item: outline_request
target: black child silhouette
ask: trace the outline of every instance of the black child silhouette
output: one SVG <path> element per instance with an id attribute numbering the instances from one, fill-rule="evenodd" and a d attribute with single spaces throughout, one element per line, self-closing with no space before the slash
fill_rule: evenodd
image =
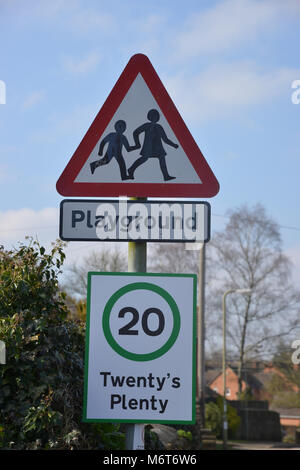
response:
<path id="1" fill-rule="evenodd" d="M 139 139 L 140 134 L 144 133 L 144 140 L 142 148 L 140 152 L 141 157 L 134 162 L 128 170 L 129 179 L 134 179 L 134 173 L 136 169 L 150 158 L 154 157 L 159 159 L 160 168 L 165 181 L 171 180 L 177 178 L 174 176 L 170 176 L 167 169 L 165 157 L 167 154 L 161 142 L 163 142 L 177 149 L 179 145 L 171 141 L 167 136 L 162 126 L 157 123 L 160 118 L 159 112 L 155 109 L 151 109 L 147 115 L 149 122 L 145 123 L 137 128 L 133 133 L 133 137 L 136 145 L 134 148 L 140 148 L 141 146 Z"/>
<path id="2" fill-rule="evenodd" d="M 95 170 L 98 166 L 102 166 L 107 164 L 114 158 L 117 160 L 120 170 L 122 180 L 125 180 L 131 178 L 127 175 L 125 162 L 122 153 L 123 145 L 128 152 L 139 148 L 135 146 L 130 146 L 127 139 L 123 134 L 126 129 L 126 122 L 122 120 L 118 120 L 115 124 L 114 129 L 115 127 L 116 132 L 113 132 L 104 137 L 100 143 L 98 155 L 102 157 L 104 146 L 108 144 L 106 152 L 103 158 L 90 163 L 91 172 L 93 175 Z"/>

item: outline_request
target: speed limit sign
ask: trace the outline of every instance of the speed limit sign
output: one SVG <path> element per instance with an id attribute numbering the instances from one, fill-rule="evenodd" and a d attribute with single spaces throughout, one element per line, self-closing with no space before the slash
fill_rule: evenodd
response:
<path id="1" fill-rule="evenodd" d="M 90 272 L 88 277 L 87 332 L 85 370 L 84 421 L 96 421 L 183 423 L 195 423 L 196 323 L 196 276 L 191 274 L 109 273 Z"/>

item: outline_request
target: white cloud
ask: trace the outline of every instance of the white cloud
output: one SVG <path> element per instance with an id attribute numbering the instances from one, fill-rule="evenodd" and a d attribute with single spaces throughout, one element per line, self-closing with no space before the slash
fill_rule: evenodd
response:
<path id="1" fill-rule="evenodd" d="M 66 0 L 51 0 L 51 2 L 46 1 L 33 4 L 33 9 L 31 13 L 33 12 L 36 17 L 40 20 L 56 20 L 59 14 L 65 12 L 66 7 L 69 2 L 68 8 L 72 7 L 77 3 L 72 0 L 64 1 Z"/>
<path id="2" fill-rule="evenodd" d="M 89 34 L 92 32 L 106 33 L 112 34 L 116 29 L 116 25 L 115 20 L 113 16 L 102 12 L 100 13 L 96 10 L 89 9 L 79 6 L 68 17 L 66 23 L 68 27 L 72 32 L 80 34 Z"/>
<path id="3" fill-rule="evenodd" d="M 48 207 L 40 210 L 36 210 L 29 208 L 23 208 L 15 210 L 0 211 L 0 245 L 3 245 L 6 250 L 10 250 L 14 248 L 18 248 L 19 243 L 28 243 L 25 238 L 27 236 L 32 237 L 45 247 L 48 253 L 52 246 L 52 243 L 59 238 L 59 209 L 54 207 Z M 85 257 L 91 253 L 104 248 L 108 250 L 113 249 L 115 244 L 117 243 L 126 254 L 127 248 L 127 243 L 86 242 L 68 242 L 64 248 L 64 252 L 66 256 L 63 268 L 65 270 L 74 263 L 79 264 Z M 64 272 L 60 277 L 63 278 Z"/>
<path id="4" fill-rule="evenodd" d="M 19 173 L 17 169 L 14 164 L 15 160 L 15 155 L 19 150 L 18 146 L 13 144 L 9 145 L 0 145 L 0 183 L 10 183 L 17 180 L 19 176 Z"/>
<path id="5" fill-rule="evenodd" d="M 50 1 L 34 2 L 31 6 L 30 11 L 30 17 L 42 22 L 54 24 L 61 29 L 64 29 L 73 33 L 81 35 L 89 34 L 93 31 L 97 31 L 101 33 L 110 34 L 115 31 L 115 21 L 114 16 L 104 12 L 100 4 L 100 8 L 95 9 L 86 6 L 86 2 L 82 2 L 78 0 L 52 0 Z M 22 16 L 28 14 L 25 10 Z"/>
<path id="6" fill-rule="evenodd" d="M 6 181 L 6 180 L 8 176 L 7 170 L 2 167 L 0 167 L 0 182 L 2 182 Z"/>
<path id="7" fill-rule="evenodd" d="M 20 241 L 24 241 L 26 236 L 32 236 L 37 238 L 42 241 L 49 242 L 49 240 L 54 241 L 58 236 L 58 209 L 49 207 L 38 211 L 28 208 L 24 208 L 16 210 L 0 211 L 0 243 L 6 247 L 10 248 L 14 244 Z"/>
<path id="8" fill-rule="evenodd" d="M 156 34 L 162 30 L 166 27 L 166 17 L 162 14 L 151 14 L 143 18 L 143 22 L 137 20 L 133 20 L 135 25 L 135 28 L 144 35 L 151 35 Z"/>
<path id="9" fill-rule="evenodd" d="M 231 63 L 212 65 L 199 74 L 194 76 L 186 76 L 182 74 L 169 78 L 165 80 L 166 86 L 172 97 L 184 114 L 194 121 L 198 121 L 202 122 L 213 117 L 223 117 L 232 114 L 238 110 L 270 101 L 286 94 L 288 100 L 289 96 L 290 85 L 295 76 L 300 76 L 300 70 L 285 68 L 281 68 L 269 71 L 265 70 L 251 62 L 244 62 L 240 63 Z"/>
<path id="10" fill-rule="evenodd" d="M 79 136 L 84 136 L 94 119 L 96 114 L 100 108 L 100 103 L 97 109 L 97 105 L 93 104 L 94 105 L 76 106 L 69 110 L 68 109 L 64 115 L 55 112 L 48 117 L 45 125 L 38 130 L 34 129 L 30 137 L 32 141 L 44 143 L 51 142 L 49 143 L 58 142 L 61 138 L 65 139 L 68 136 L 73 135 L 75 140 L 75 147 L 80 143 Z"/>
<path id="11" fill-rule="evenodd" d="M 63 68 L 73 75 L 81 75 L 85 74 L 89 72 L 97 66 L 101 58 L 99 53 L 95 52 L 90 52 L 84 57 L 80 59 L 75 59 L 71 57 L 63 57 Z"/>
<path id="12" fill-rule="evenodd" d="M 163 53 L 162 45 L 165 43 L 169 44 L 170 30 L 167 23 L 168 19 L 163 13 L 157 14 L 156 12 L 142 17 L 133 17 L 126 25 L 127 32 L 130 34 L 130 47 L 124 42 L 124 53 L 129 56 L 138 53 L 136 52 L 141 52 L 151 57 L 157 56 L 162 57 Z"/>
<path id="13" fill-rule="evenodd" d="M 286 0 L 283 2 L 280 0 L 226 0 L 217 3 L 213 6 L 196 14 L 187 19 L 184 25 L 184 29 L 178 34 L 174 40 L 174 58 L 179 59 L 184 59 L 197 56 L 204 54 L 221 53 L 234 47 L 239 47 L 247 41 L 250 41 L 257 37 L 271 28 L 275 28 L 276 24 L 281 21 L 286 17 L 292 18 L 295 15 L 300 13 L 300 4 L 298 0 Z"/>
<path id="14" fill-rule="evenodd" d="M 37 90 L 32 92 L 24 99 L 22 106 L 24 110 L 27 110 L 33 107 L 39 103 L 44 100 L 46 95 L 44 91 L 40 90 Z"/>

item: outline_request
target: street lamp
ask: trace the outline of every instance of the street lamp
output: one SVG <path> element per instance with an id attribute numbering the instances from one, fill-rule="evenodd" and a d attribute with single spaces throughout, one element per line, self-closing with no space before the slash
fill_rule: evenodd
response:
<path id="1" fill-rule="evenodd" d="M 227 439 L 228 431 L 227 414 L 226 391 L 226 299 L 227 295 L 232 293 L 247 294 L 251 294 L 251 289 L 228 289 L 223 295 L 223 304 L 222 302 L 223 312 L 223 362 L 222 366 L 223 372 L 223 448 L 226 449 L 227 447 Z"/>

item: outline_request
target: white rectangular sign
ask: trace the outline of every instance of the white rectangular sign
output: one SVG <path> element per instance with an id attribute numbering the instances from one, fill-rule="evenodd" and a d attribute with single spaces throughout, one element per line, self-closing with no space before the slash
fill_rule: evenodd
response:
<path id="1" fill-rule="evenodd" d="M 152 201 L 112 200 L 88 200 L 68 199 L 62 201 L 60 205 L 60 239 L 68 241 L 145 241 L 159 242 L 163 241 L 174 242 L 207 242 L 210 238 L 210 204 L 204 201 Z"/>
<path id="2" fill-rule="evenodd" d="M 196 275 L 188 274 L 112 273 L 89 273 L 88 280 L 87 333 L 85 368 L 84 421 L 185 423 L 190 424 L 195 422 L 196 326 Z"/>

